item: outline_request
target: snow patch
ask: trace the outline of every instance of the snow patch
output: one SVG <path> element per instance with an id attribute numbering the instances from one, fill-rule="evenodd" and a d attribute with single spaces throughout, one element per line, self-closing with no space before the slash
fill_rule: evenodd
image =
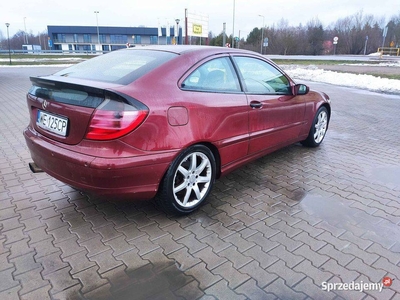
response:
<path id="1" fill-rule="evenodd" d="M 290 77 L 297 79 L 318 82 L 355 88 L 377 92 L 395 94 L 400 94 L 400 80 L 390 79 L 363 74 L 358 74 L 342 73 L 324 70 L 312 65 L 304 67 L 296 66 L 285 66 L 281 66 Z"/>

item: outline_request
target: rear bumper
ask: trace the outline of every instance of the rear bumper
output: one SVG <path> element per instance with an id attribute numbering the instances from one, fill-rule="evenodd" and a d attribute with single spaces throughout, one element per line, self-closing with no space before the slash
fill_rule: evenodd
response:
<path id="1" fill-rule="evenodd" d="M 167 169 L 178 151 L 168 151 L 134 157 L 126 157 L 120 158 L 116 152 L 115 158 L 104 158 L 92 156 L 69 150 L 64 148 L 57 142 L 48 139 L 29 127 L 23 131 L 25 139 L 33 160 L 44 172 L 61 181 L 80 190 L 102 196 L 113 196 L 117 198 L 140 199 L 151 199 L 156 195 L 160 182 Z"/>

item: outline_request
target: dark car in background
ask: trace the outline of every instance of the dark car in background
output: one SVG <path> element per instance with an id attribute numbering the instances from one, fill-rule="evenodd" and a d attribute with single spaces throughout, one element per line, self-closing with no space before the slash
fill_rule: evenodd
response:
<path id="1" fill-rule="evenodd" d="M 106 54 L 68 68 L 49 76 L 31 78 L 32 86 L 27 95 L 30 123 L 23 132 L 33 160 L 32 166 L 80 190 L 113 198 L 150 199 L 157 195 L 157 200 L 164 209 L 178 213 L 189 213 L 199 207 L 210 193 L 215 179 L 249 162 L 285 146 L 297 142 L 313 147 L 319 146 L 323 140 L 328 127 L 331 111 L 329 97 L 323 93 L 312 91 L 304 84 L 297 84 L 276 65 L 265 57 L 249 51 L 218 47 L 194 46 L 153 46 L 125 49 Z"/>

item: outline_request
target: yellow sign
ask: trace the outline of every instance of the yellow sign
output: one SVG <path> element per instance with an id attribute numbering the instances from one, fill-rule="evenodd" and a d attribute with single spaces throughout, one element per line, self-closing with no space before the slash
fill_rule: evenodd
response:
<path id="1" fill-rule="evenodd" d="M 394 47 L 395 46 L 395 42 L 393 40 L 390 44 L 390 47 Z"/>
<path id="2" fill-rule="evenodd" d="M 193 32 L 194 34 L 198 34 L 201 35 L 202 33 L 202 25 L 194 24 L 193 25 Z"/>

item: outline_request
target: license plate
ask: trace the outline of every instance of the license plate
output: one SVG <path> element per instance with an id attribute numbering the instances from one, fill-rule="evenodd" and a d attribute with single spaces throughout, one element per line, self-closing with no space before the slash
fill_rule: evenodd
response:
<path id="1" fill-rule="evenodd" d="M 63 117 L 57 116 L 54 115 L 40 110 L 38 110 L 36 124 L 40 127 L 46 130 L 50 131 L 54 133 L 62 136 L 66 136 L 68 124 L 68 119 Z"/>

